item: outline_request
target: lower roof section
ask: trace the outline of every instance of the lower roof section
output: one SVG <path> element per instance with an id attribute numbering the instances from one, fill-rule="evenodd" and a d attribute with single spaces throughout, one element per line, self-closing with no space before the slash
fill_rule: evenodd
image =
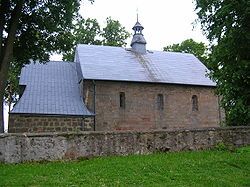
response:
<path id="1" fill-rule="evenodd" d="M 27 65 L 22 69 L 19 84 L 21 85 L 25 85 L 24 93 L 11 112 L 11 114 L 25 114 L 58 116 L 62 115 L 75 116 L 89 116 L 93 115 L 87 108 L 83 102 L 80 93 L 76 70 L 76 64 L 71 62 L 52 61 L 45 64 L 35 63 Z"/>

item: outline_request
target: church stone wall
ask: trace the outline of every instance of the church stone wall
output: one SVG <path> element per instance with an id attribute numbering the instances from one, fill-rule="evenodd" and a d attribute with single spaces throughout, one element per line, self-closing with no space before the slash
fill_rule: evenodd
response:
<path id="1" fill-rule="evenodd" d="M 95 130 L 100 131 L 140 130 L 155 130 L 168 129 L 191 128 L 218 127 L 223 118 L 223 114 L 220 110 L 218 102 L 218 96 L 214 95 L 214 87 L 191 86 L 164 84 L 140 83 L 130 82 L 100 81 L 85 80 L 84 82 L 81 82 L 81 91 L 86 105 L 91 112 L 96 113 L 95 122 Z M 34 116 L 10 114 L 9 132 L 13 133 L 26 132 L 73 132 L 94 130 L 94 117 L 83 119 L 79 117 L 69 116 L 62 116 L 58 117 L 52 116 Z M 193 96 L 197 96 L 197 110 L 193 110 Z M 124 107 L 120 107 L 121 93 L 125 95 Z M 159 109 L 159 95 L 162 95 L 162 105 Z"/>
<path id="2" fill-rule="evenodd" d="M 94 100 L 96 94 L 95 85 L 95 81 L 94 81 L 88 80 L 90 81 L 83 81 L 80 83 L 81 93 L 83 93 L 83 98 L 84 102 L 90 112 L 95 113 L 94 103 L 95 101 L 94 102 L 95 98 Z"/>
<path id="3" fill-rule="evenodd" d="M 220 123 L 222 115 L 219 108 L 218 98 L 214 93 L 214 89 L 213 87 L 161 84 L 139 83 L 107 81 L 95 81 L 95 92 L 96 126 L 96 130 L 129 130 L 164 129 L 189 128 L 212 127 L 218 127 Z M 94 107 L 94 87 L 92 81 L 85 81 L 84 85 L 85 90 L 83 91 L 85 100 L 87 99 L 86 105 L 92 112 Z M 193 111 L 192 96 L 196 95 L 198 99 L 198 111 Z M 163 110 L 159 109 L 157 98 L 159 93 L 163 95 Z M 125 93 L 125 108 L 120 107 L 120 92 Z"/>
<path id="4" fill-rule="evenodd" d="M 76 132 L 93 130 L 93 118 L 89 117 L 84 119 L 79 117 L 67 116 L 63 117 L 47 116 L 34 116 L 16 115 L 10 114 L 9 128 L 8 131 L 10 133 L 22 133 L 33 132 L 37 133 L 52 132 Z"/>

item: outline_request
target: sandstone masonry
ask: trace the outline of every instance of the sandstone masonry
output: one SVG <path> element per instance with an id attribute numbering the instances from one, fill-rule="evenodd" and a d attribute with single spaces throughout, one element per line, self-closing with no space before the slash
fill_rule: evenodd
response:
<path id="1" fill-rule="evenodd" d="M 51 116 L 37 116 L 21 115 L 13 114 L 11 115 L 10 116 L 9 127 L 8 132 L 13 133 L 36 132 L 40 133 L 45 132 L 76 132 L 93 130 L 93 118 L 90 117 L 84 118 L 72 116 L 65 116 L 61 117 Z"/>
<path id="2" fill-rule="evenodd" d="M 121 130 L 170 129 L 189 128 L 212 127 L 218 127 L 223 118 L 223 113 L 219 106 L 219 98 L 214 94 L 215 88 L 213 87 L 164 84 L 160 84 L 128 82 L 108 81 L 99 81 L 85 80 L 82 84 L 83 96 L 85 103 L 89 110 L 96 113 L 96 130 L 106 131 Z M 193 104 L 192 97 L 197 96 L 197 110 L 193 111 Z M 121 107 L 121 101 L 120 94 L 123 93 L 125 98 L 124 102 L 125 106 Z M 162 108 L 159 110 L 159 94 L 162 98 Z"/>

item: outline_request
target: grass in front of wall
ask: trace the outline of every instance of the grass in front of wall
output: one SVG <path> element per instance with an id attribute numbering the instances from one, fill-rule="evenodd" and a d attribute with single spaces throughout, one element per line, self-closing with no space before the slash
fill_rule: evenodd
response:
<path id="1" fill-rule="evenodd" d="M 9 164 L 0 164 L 0 186 L 87 186 L 250 186 L 250 147 L 243 147 L 232 152 L 225 150 L 217 150 L 190 152 L 168 153 L 159 153 L 147 155 L 116 156 L 95 158 L 87 160 L 62 162 L 64 161 L 55 162 L 35 163 Z"/>

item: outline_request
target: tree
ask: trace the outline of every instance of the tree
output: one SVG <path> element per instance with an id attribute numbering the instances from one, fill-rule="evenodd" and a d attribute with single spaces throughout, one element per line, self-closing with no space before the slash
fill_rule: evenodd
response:
<path id="1" fill-rule="evenodd" d="M 177 52 L 181 52 L 194 54 L 199 60 L 205 64 L 207 64 L 206 63 L 208 59 L 208 50 L 205 44 L 201 42 L 200 43 L 196 42 L 192 39 L 188 39 L 184 41 L 183 42 L 171 45 L 164 47 L 163 51 Z"/>
<path id="2" fill-rule="evenodd" d="M 226 121 L 228 125 L 250 125 L 250 69 L 250 26 L 249 22 L 250 18 L 250 0 L 239 0 L 235 1 L 231 0 L 214 0 L 208 1 L 200 0 L 196 0 L 196 9 L 198 17 L 198 22 L 200 22 L 204 32 L 212 44 L 212 53 L 208 65 L 211 70 L 210 76 L 216 81 L 218 88 L 218 94 L 222 96 L 222 105 L 225 109 L 226 115 Z"/>
<path id="3" fill-rule="evenodd" d="M 71 33 L 69 33 L 69 39 L 70 49 L 67 51 L 63 52 L 63 60 L 65 60 L 72 61 L 74 58 L 75 48 L 77 44 L 91 44 L 96 45 L 101 44 L 101 42 L 98 36 L 100 35 L 101 31 L 100 27 L 96 19 L 89 19 L 91 18 L 85 19 L 79 18 L 75 24 L 73 26 Z"/>
<path id="4" fill-rule="evenodd" d="M 70 41 L 72 45 L 71 46 L 71 50 L 64 52 L 63 53 L 63 59 L 66 60 L 71 61 L 75 58 L 74 57 L 75 48 L 77 44 L 90 44 L 97 45 L 118 46 L 125 46 L 126 44 L 126 40 L 130 35 L 120 23 L 118 20 L 114 20 L 109 17 L 106 20 L 106 26 L 102 29 L 101 29 L 99 24 L 96 19 L 89 19 L 91 18 L 85 19 L 80 19 L 75 23 L 71 32 Z"/>
<path id="5" fill-rule="evenodd" d="M 13 60 L 10 64 L 9 72 L 8 73 L 7 86 L 5 87 L 4 102 L 9 106 L 9 112 L 12 104 L 17 102 L 18 97 L 20 94 L 20 89 L 18 80 L 18 76 L 20 75 L 21 70 L 21 66 L 19 65 L 14 61 Z"/>
<path id="6" fill-rule="evenodd" d="M 126 43 L 126 39 L 130 36 L 130 33 L 126 31 L 125 27 L 122 26 L 119 21 L 115 20 L 112 20 L 111 17 L 108 17 L 106 20 L 106 26 L 107 27 L 103 28 L 103 33 L 102 31 L 101 35 L 103 38 L 102 44 L 108 46 L 124 46 L 128 43 Z"/>
<path id="7" fill-rule="evenodd" d="M 72 20 L 78 16 L 78 12 L 80 5 L 80 0 L 72 0 L 64 1 L 58 0 L 48 1 L 42 0 L 38 1 L 34 0 L 1 0 L 0 3 L 0 74 L 0 99 L 1 103 L 0 110 L 0 132 L 3 132 L 4 127 L 3 120 L 3 107 L 4 95 L 11 62 L 15 62 L 15 66 L 20 67 L 29 62 L 29 59 L 44 61 L 48 61 L 51 52 L 61 52 L 67 50 L 69 47 L 67 43 L 68 35 L 72 26 Z"/>

